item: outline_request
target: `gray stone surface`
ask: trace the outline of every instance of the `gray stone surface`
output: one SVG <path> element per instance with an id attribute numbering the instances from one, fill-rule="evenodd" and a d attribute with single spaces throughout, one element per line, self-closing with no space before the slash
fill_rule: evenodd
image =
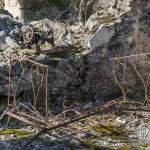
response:
<path id="1" fill-rule="evenodd" d="M 91 31 L 95 28 L 99 27 L 100 23 L 98 19 L 96 18 L 98 18 L 98 14 L 97 13 L 93 13 L 95 14 L 92 14 L 86 22 L 85 26 L 87 27 L 89 31 Z"/>
<path id="2" fill-rule="evenodd" d="M 115 34 L 115 27 L 113 23 L 112 24 L 106 25 L 101 25 L 98 30 L 93 36 L 90 40 L 88 44 L 88 46 L 92 48 L 93 49 L 97 48 L 104 45 L 105 44 L 107 44 Z"/>
<path id="3" fill-rule="evenodd" d="M 105 100 L 111 98 L 116 97 L 121 94 L 118 85 L 114 84 L 114 77 L 112 73 L 112 62 L 110 58 L 119 56 L 123 56 L 131 54 L 149 52 L 150 48 L 149 22 L 150 18 L 149 14 L 150 2 L 146 1 L 141 2 L 140 0 L 120 1 L 116 4 L 117 8 L 117 11 L 114 5 L 115 1 L 111 1 L 107 3 L 103 0 L 103 14 L 99 15 L 100 26 L 95 33 L 86 30 L 83 25 L 79 24 L 66 27 L 64 24 L 53 23 L 55 34 L 57 47 L 53 50 L 41 55 L 37 56 L 31 52 L 13 51 L 18 55 L 24 57 L 30 57 L 34 60 L 49 66 L 48 81 L 48 98 L 54 103 L 61 105 L 64 100 L 68 99 L 91 100 L 96 100 L 101 98 Z M 135 76 L 131 70 L 127 70 L 127 74 L 126 85 L 138 85 L 135 80 Z M 67 38 L 72 38 L 70 43 L 65 48 L 60 45 L 65 42 L 67 34 L 69 31 L 72 35 Z M 9 51 L 5 51 L 0 54 L 0 56 L 4 57 L 3 61 L 8 63 Z M 86 39 L 87 37 L 90 48 L 86 47 L 83 48 L 83 44 Z M 0 70 L 1 74 L 7 75 L 5 67 L 1 67 Z M 42 21 L 34 22 L 36 26 L 42 27 Z M 59 34 L 60 36 L 63 29 L 65 32 L 64 38 L 59 39 Z M 110 20 L 108 12 L 111 12 L 111 18 L 114 14 L 115 16 L 114 20 Z M 24 78 L 29 77 L 29 71 L 30 70 L 26 69 L 28 75 Z M 120 81 L 122 76 L 122 72 L 119 72 Z M 27 90 L 21 87 L 21 92 Z M 107 13 L 104 8 L 109 8 Z M 140 62 L 139 60 L 139 66 L 145 61 Z M 15 66 L 12 72 L 16 72 Z M 7 95 L 2 91 L 0 91 L 2 94 Z M 116 11 L 119 12 L 116 17 Z M 6 87 L 5 84 L 0 86 Z M 53 22 L 49 21 L 50 25 Z M 131 59 L 130 62 L 135 60 Z M 104 20 L 106 18 L 109 20 Z"/>

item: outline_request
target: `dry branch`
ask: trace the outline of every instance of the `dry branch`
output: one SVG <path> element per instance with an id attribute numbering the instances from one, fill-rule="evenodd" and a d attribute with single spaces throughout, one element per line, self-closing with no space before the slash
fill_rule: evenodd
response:
<path id="1" fill-rule="evenodd" d="M 96 109 L 93 110 L 93 109 L 89 111 L 89 113 L 76 118 L 58 125 L 48 128 L 44 128 L 42 129 L 35 135 L 23 146 L 21 150 L 25 149 L 25 148 L 35 140 L 41 135 L 49 132 L 53 130 L 67 126 L 73 123 L 78 122 L 82 120 L 92 116 L 101 114 L 101 115 L 117 111 L 132 111 L 134 112 L 139 111 L 150 112 L 150 109 L 144 108 L 140 107 L 142 108 L 122 108 L 122 105 L 130 103 L 128 104 L 134 104 L 134 102 L 130 102 L 126 101 L 127 102 L 121 101 L 121 102 L 113 100 L 113 101 L 110 102 L 102 107 L 100 107 Z M 126 137 L 128 136 L 124 135 L 122 135 Z M 118 132 L 115 134 L 119 134 Z M 107 128 L 106 126 L 105 128 Z"/>
<path id="2" fill-rule="evenodd" d="M 42 124 L 41 121 L 35 119 L 31 121 L 28 119 L 24 117 L 19 115 L 19 114 L 11 112 L 12 111 L 8 111 L 4 114 L 7 115 L 20 121 L 32 126 L 36 126 L 40 128 L 41 128 L 45 127 L 45 123 L 44 125 L 42 121 Z M 33 121 L 36 120 L 36 123 Z M 31 118 L 30 117 L 30 119 L 31 119 Z M 32 119 L 33 119 L 33 118 L 32 117 Z"/>
<path id="3" fill-rule="evenodd" d="M 136 54 L 125 56 L 120 57 L 110 58 L 110 60 L 115 60 L 128 58 L 137 57 L 146 56 L 150 55 L 150 53 L 144 53 L 140 54 Z"/>
<path id="4" fill-rule="evenodd" d="M 61 124 L 59 124 L 55 126 L 48 128 L 44 128 L 40 130 L 37 134 L 30 139 L 30 141 L 25 144 L 21 149 L 22 150 L 23 150 L 30 144 L 35 140 L 41 135 L 51 131 L 59 128 L 64 127 L 73 123 L 78 122 L 81 120 L 85 119 L 94 115 L 101 114 L 110 113 L 112 111 L 116 110 L 116 103 L 112 103 L 109 107 L 109 104 L 107 107 L 107 105 L 99 110 L 96 111 L 88 114 L 86 114 L 72 120 L 65 122 Z"/>

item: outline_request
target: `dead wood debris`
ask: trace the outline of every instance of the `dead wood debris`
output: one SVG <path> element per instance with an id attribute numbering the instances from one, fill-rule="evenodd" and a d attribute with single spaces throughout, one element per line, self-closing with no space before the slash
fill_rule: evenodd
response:
<path id="1" fill-rule="evenodd" d="M 150 109 L 146 108 L 141 105 L 141 107 L 139 107 L 140 104 L 136 102 L 135 103 L 130 101 L 122 101 L 114 100 L 100 107 L 96 107 L 96 108 L 89 110 L 83 113 L 79 113 L 80 115 L 74 119 L 62 118 L 61 115 L 54 117 L 54 116 L 48 119 L 49 120 L 44 120 L 44 118 L 40 117 L 39 116 L 37 112 L 33 112 L 35 111 L 29 109 L 23 112 L 23 110 L 18 109 L 14 109 L 14 108 L 6 110 L 2 116 L 6 115 L 7 116 L 14 118 L 29 125 L 31 125 L 41 129 L 38 133 L 31 138 L 21 149 L 24 149 L 41 135 L 63 127 L 65 127 L 71 124 L 75 123 L 92 116 L 97 115 L 104 115 L 110 113 L 119 111 L 124 112 L 150 112 Z M 112 130 L 111 132 L 116 134 L 120 134 L 118 133 L 114 133 L 116 132 Z M 104 126 L 107 131 L 107 127 L 103 125 L 101 126 Z M 126 135 L 122 135 L 125 136 L 127 139 L 127 136 Z"/>

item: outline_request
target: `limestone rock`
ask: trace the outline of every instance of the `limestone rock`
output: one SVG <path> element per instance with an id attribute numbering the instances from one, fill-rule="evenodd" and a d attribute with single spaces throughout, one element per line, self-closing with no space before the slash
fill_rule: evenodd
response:
<path id="1" fill-rule="evenodd" d="M 88 46 L 94 49 L 104 45 L 105 44 L 107 44 L 115 34 L 115 29 L 114 24 L 109 24 L 111 25 L 101 25 L 97 32 L 96 32 L 90 40 L 88 44 Z"/>
<path id="2" fill-rule="evenodd" d="M 23 12 L 22 8 L 29 8 L 29 3 L 30 5 L 29 1 L 25 1 L 11 0 L 6 0 L 4 1 L 5 5 L 5 8 L 3 8 L 13 15 L 14 18 L 18 18 L 17 17 L 21 19 L 25 18 L 24 17 L 24 10 Z"/>
<path id="3" fill-rule="evenodd" d="M 85 25 L 88 29 L 90 31 L 94 30 L 94 28 L 98 28 L 100 24 L 100 23 L 98 19 L 99 15 L 98 17 L 97 13 L 93 13 L 95 14 L 92 14 L 88 20 L 87 20 Z"/>
<path id="4" fill-rule="evenodd" d="M 6 38 L 6 43 L 12 48 L 17 48 L 15 49 L 19 48 L 20 48 L 20 47 L 16 41 L 14 39 L 10 38 L 10 36 L 9 36 L 7 37 Z"/>

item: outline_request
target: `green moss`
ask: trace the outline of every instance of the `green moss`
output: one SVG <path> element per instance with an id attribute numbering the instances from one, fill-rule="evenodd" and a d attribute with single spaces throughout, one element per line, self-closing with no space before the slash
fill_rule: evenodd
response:
<path id="1" fill-rule="evenodd" d="M 26 138 L 30 136 L 31 136 L 31 132 L 26 131 L 18 129 L 7 129 L 5 130 L 0 132 L 0 135 L 15 135 L 20 138 Z"/>
<path id="2" fill-rule="evenodd" d="M 100 146 L 97 145 L 89 139 L 84 140 L 84 143 L 89 147 L 90 147 L 91 150 L 98 150 L 102 149 L 103 150 L 114 150 L 112 148 Z"/>
<path id="3" fill-rule="evenodd" d="M 117 150 L 131 150 L 131 146 L 127 145 L 127 146 L 122 147 Z"/>
<path id="4" fill-rule="evenodd" d="M 127 146 L 124 146 L 118 149 L 119 150 L 132 150 L 131 146 L 129 145 L 125 145 Z M 139 148 L 138 147 L 134 147 L 134 150 L 139 150 Z M 142 150 L 144 150 L 143 148 Z"/>
<path id="5" fill-rule="evenodd" d="M 49 54 L 49 57 L 54 58 L 64 58 L 70 56 L 74 56 L 79 54 L 82 52 L 79 50 L 71 50 L 73 51 L 67 50 L 63 50 L 65 51 L 53 52 Z"/>
<path id="6" fill-rule="evenodd" d="M 110 124 L 106 126 L 106 128 L 102 126 L 98 125 L 97 125 L 91 128 L 94 130 L 98 132 L 104 133 L 111 132 L 112 131 L 113 133 L 113 131 L 119 133 L 117 134 L 121 134 L 121 133 L 123 129 L 117 126 L 114 126 Z"/>
<path id="7" fill-rule="evenodd" d="M 114 16 L 115 15 L 109 14 L 106 16 L 102 16 L 99 18 L 101 23 L 109 23 L 114 21 L 118 19 Z"/>
<path id="8" fill-rule="evenodd" d="M 127 140 L 125 136 L 124 137 L 125 130 L 124 129 L 117 126 L 114 126 L 110 124 L 105 127 L 98 125 L 91 127 L 91 129 L 98 133 L 99 133 L 103 136 L 108 136 L 112 138 L 113 139 L 115 139 L 121 141 L 126 141 Z"/>

